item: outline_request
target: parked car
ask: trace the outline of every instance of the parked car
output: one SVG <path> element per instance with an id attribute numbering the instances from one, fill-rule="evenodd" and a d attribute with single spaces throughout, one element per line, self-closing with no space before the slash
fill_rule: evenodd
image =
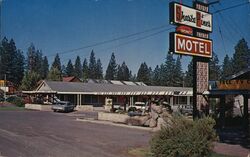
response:
<path id="1" fill-rule="evenodd" d="M 55 112 L 59 111 L 62 112 L 70 112 L 74 111 L 75 105 L 74 106 L 71 102 L 67 101 L 58 101 L 60 102 L 55 102 L 57 103 L 52 105 L 52 110 Z"/>
<path id="2" fill-rule="evenodd" d="M 190 105 L 184 105 L 184 107 L 183 105 L 181 109 L 180 107 L 180 112 L 184 115 L 188 115 L 186 116 L 191 115 L 193 114 L 193 107 Z"/>
<path id="3" fill-rule="evenodd" d="M 132 106 L 135 107 L 137 110 L 146 111 L 150 108 L 145 104 L 147 103 L 144 102 L 134 102 L 136 103 Z"/>

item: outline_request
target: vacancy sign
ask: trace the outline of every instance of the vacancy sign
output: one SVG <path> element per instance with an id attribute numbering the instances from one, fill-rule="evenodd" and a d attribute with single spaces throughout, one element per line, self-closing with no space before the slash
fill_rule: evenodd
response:
<path id="1" fill-rule="evenodd" d="M 185 6 L 175 2 L 171 2 L 170 5 L 170 23 L 173 24 L 184 25 L 210 32 L 212 32 L 212 15 L 206 12 L 201 11 L 196 9 Z"/>
<path id="2" fill-rule="evenodd" d="M 211 40 L 194 37 L 176 33 L 175 32 L 171 32 L 173 33 L 170 33 L 170 51 L 171 51 L 178 54 L 196 56 L 210 58 L 212 58 L 212 42 Z"/>

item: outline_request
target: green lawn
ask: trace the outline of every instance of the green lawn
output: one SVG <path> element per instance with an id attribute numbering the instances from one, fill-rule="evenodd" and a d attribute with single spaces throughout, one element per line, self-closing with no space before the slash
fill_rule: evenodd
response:
<path id="1" fill-rule="evenodd" d="M 23 110 L 26 108 L 22 107 L 10 106 L 6 106 L 8 107 L 0 107 L 0 111 L 4 111 L 15 110 Z"/>
<path id="2" fill-rule="evenodd" d="M 134 157 L 150 157 L 150 152 L 149 148 L 133 148 L 135 149 L 130 149 L 128 150 L 128 154 Z M 214 153 L 212 153 L 211 157 L 232 157 L 234 156 L 230 156 Z"/>

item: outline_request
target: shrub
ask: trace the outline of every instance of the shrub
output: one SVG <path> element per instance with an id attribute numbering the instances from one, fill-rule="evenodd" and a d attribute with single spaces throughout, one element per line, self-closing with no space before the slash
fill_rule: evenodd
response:
<path id="1" fill-rule="evenodd" d="M 10 97 L 7 101 L 19 107 L 24 107 L 25 103 L 22 99 L 23 98 L 17 97 Z"/>
<path id="2" fill-rule="evenodd" d="M 209 156 L 212 148 L 213 148 L 213 143 L 216 139 L 216 134 L 214 129 L 215 121 L 211 118 L 207 117 L 193 121 L 180 116 L 178 117 L 174 117 L 171 119 L 171 123 L 169 127 L 164 127 L 158 132 L 154 135 L 150 142 L 152 154 L 152 156 L 159 157 L 202 157 Z"/>

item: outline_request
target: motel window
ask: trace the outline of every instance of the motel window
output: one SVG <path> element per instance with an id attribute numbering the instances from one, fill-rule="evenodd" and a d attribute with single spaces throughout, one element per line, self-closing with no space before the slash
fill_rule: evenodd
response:
<path id="1" fill-rule="evenodd" d="M 187 97 L 183 96 L 179 97 L 179 104 L 187 104 Z"/>
<path id="2" fill-rule="evenodd" d="M 85 95 L 85 100 L 84 98 L 85 102 L 86 103 L 91 103 L 91 96 L 89 95 Z"/>
<path id="3" fill-rule="evenodd" d="M 98 96 L 92 96 L 92 103 L 98 103 Z"/>

